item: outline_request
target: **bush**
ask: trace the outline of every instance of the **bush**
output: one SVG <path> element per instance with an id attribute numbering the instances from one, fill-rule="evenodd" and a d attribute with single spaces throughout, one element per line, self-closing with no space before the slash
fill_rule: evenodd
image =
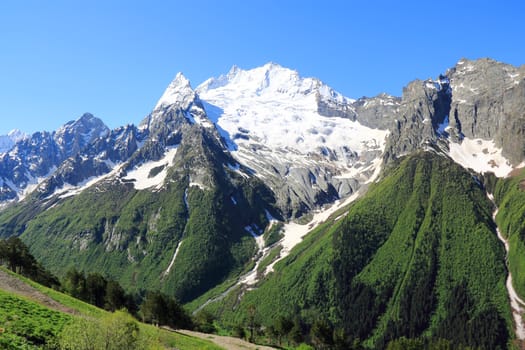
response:
<path id="1" fill-rule="evenodd" d="M 59 339 L 60 348 L 64 350 L 88 350 L 95 349 L 118 350 L 124 349 L 131 350 L 153 349 L 159 345 L 156 342 L 148 338 L 141 333 L 138 322 L 130 315 L 124 311 L 118 311 L 99 320 L 80 318 L 76 319 L 64 327 Z"/>

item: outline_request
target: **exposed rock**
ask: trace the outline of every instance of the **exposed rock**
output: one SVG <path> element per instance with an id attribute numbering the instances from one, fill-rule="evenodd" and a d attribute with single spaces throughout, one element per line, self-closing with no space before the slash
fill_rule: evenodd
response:
<path id="1" fill-rule="evenodd" d="M 489 59 L 472 60 L 462 59 L 451 69 L 446 73 L 450 78 L 451 87 L 453 92 L 452 99 L 450 124 L 467 137 L 489 140 L 493 139 L 498 147 L 503 148 L 503 155 L 516 165 L 522 162 L 525 155 L 525 66 L 516 67 Z"/>

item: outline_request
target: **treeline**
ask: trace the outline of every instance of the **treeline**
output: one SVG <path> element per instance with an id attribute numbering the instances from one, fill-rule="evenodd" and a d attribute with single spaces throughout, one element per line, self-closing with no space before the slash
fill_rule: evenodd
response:
<path id="1" fill-rule="evenodd" d="M 0 265 L 6 266 L 10 270 L 28 278 L 36 282 L 51 288 L 59 289 L 60 285 L 58 278 L 45 269 L 33 256 L 30 252 L 28 248 L 18 237 L 13 236 L 6 239 L 0 240 Z"/>
<path id="2" fill-rule="evenodd" d="M 136 295 L 128 294 L 117 281 L 105 277 L 98 273 L 85 273 L 72 268 L 67 273 L 62 281 L 45 269 L 34 257 L 20 238 L 13 236 L 7 239 L 0 240 L 0 265 L 4 265 L 10 270 L 43 285 L 63 292 L 88 303 L 112 312 L 119 310 L 126 309 L 128 313 L 145 322 L 157 325 L 189 329 L 193 328 L 193 321 L 189 315 L 175 299 L 159 292 L 151 291 Z"/>
<path id="3" fill-rule="evenodd" d="M 72 268 L 67 272 L 62 285 L 65 292 L 76 298 L 109 311 L 113 311 L 125 309 L 132 315 L 145 322 L 157 325 L 168 326 L 172 328 L 180 328 L 189 329 L 193 328 L 193 323 L 191 318 L 178 302 L 173 298 L 156 291 L 148 291 L 143 296 L 139 295 L 133 295 L 126 293 L 118 282 L 107 278 L 98 273 L 88 273 L 87 275 Z"/>
<path id="4" fill-rule="evenodd" d="M 71 268 L 66 274 L 62 282 L 63 291 L 76 298 L 109 311 L 113 311 L 125 308 L 132 314 L 136 313 L 138 309 L 137 302 L 133 296 L 126 293 L 119 283 L 111 279 L 107 279 L 99 273 L 90 273 L 86 274 L 75 269 Z"/>

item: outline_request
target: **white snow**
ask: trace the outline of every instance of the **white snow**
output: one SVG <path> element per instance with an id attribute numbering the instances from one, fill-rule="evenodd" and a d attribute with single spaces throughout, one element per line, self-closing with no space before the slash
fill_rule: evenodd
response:
<path id="1" fill-rule="evenodd" d="M 234 165 L 228 164 L 228 168 L 233 171 L 237 173 L 243 177 L 245 178 L 249 178 L 249 175 L 241 171 L 239 163 Z"/>
<path id="2" fill-rule="evenodd" d="M 170 84 L 161 97 L 155 106 L 154 110 L 174 104 L 182 108 L 183 109 L 187 109 L 192 102 L 194 101 L 195 97 L 195 93 L 191 87 L 189 80 L 181 73 L 179 72 Z"/>
<path id="3" fill-rule="evenodd" d="M 141 190 L 154 187 L 158 188 L 162 186 L 167 175 L 168 168 L 172 165 L 175 155 L 177 151 L 177 147 L 169 147 L 165 153 L 163 158 L 157 161 L 152 161 L 144 163 L 130 171 L 128 173 L 123 179 L 133 181 L 135 189 Z M 162 167 L 164 168 L 156 175 L 149 177 L 152 169 Z"/>
<path id="4" fill-rule="evenodd" d="M 337 201 L 329 208 L 315 213 L 311 221 L 305 225 L 301 225 L 293 222 L 286 223 L 283 228 L 283 233 L 284 237 L 278 242 L 282 247 L 279 258 L 273 261 L 265 270 L 265 274 L 272 272 L 275 264 L 289 255 L 292 249 L 302 241 L 305 235 L 327 220 L 331 215 L 341 208 L 356 200 L 360 195 L 359 190 L 341 202 Z"/>
<path id="5" fill-rule="evenodd" d="M 257 176 L 264 177 L 261 167 L 254 153 L 266 159 L 272 158 L 276 163 L 290 162 L 304 165 L 312 163 L 312 156 L 320 157 L 317 162 L 323 161 L 335 165 L 342 170 L 348 170 L 355 161 L 355 152 L 358 156 L 371 149 L 383 151 L 388 131 L 368 128 L 355 121 L 346 118 L 321 116 L 318 111 L 318 101 L 323 100 L 333 104 L 345 105 L 350 109 L 352 100 L 341 95 L 317 79 L 299 77 L 298 72 L 271 63 L 248 71 L 234 67 L 228 75 L 210 79 L 199 86 L 196 90 L 210 119 L 215 122 L 218 128 L 226 139 L 234 143 L 236 147 L 232 147 L 233 156 L 244 164 L 257 171 Z"/>
<path id="6" fill-rule="evenodd" d="M 18 142 L 29 137 L 30 136 L 26 134 L 17 129 L 15 129 L 10 131 L 7 135 L 1 135 L 0 138 L 0 154 L 7 152 Z"/>
<path id="7" fill-rule="evenodd" d="M 438 125 L 437 133 L 440 135 L 444 135 L 444 134 L 449 126 L 449 116 L 447 115 L 444 119 L 442 123 Z"/>
<path id="8" fill-rule="evenodd" d="M 206 186 L 200 183 L 191 181 L 189 184 L 189 187 L 197 187 L 202 190 L 206 190 L 207 188 Z"/>
<path id="9" fill-rule="evenodd" d="M 111 177 L 117 177 L 122 170 L 124 164 L 116 164 L 108 160 L 105 161 L 105 162 L 111 170 L 111 171 L 107 173 L 100 176 L 95 176 L 88 178 L 81 182 L 76 185 L 77 186 L 67 183 L 65 183 L 61 188 L 54 190 L 56 191 L 47 198 L 49 198 L 55 195 L 59 195 L 59 198 L 65 198 L 77 195 L 86 189 L 102 181 Z"/>
<path id="10" fill-rule="evenodd" d="M 244 229 L 253 236 L 256 241 L 259 250 L 262 250 L 264 247 L 264 238 L 262 233 L 260 232 L 255 232 L 259 230 L 257 228 L 255 225 L 251 225 L 249 226 L 245 226 Z"/>
<path id="11" fill-rule="evenodd" d="M 21 201 L 28 195 L 32 192 L 44 181 L 49 177 L 57 170 L 56 166 L 53 166 L 48 172 L 47 174 L 41 177 L 34 177 L 32 176 L 28 173 L 26 173 L 26 176 L 29 180 L 25 188 L 24 188 L 18 192 L 19 201 Z M 11 184 L 8 184 L 11 188 L 16 190 L 17 187 L 13 183 L 9 183 Z"/>
<path id="12" fill-rule="evenodd" d="M 168 267 L 167 268 L 164 272 L 163 275 L 166 276 L 168 275 L 171 269 L 172 268 L 176 258 L 179 252 L 180 248 L 182 244 L 182 240 L 178 242 L 176 249 Z"/>
<path id="13" fill-rule="evenodd" d="M 506 282 L 506 287 L 509 297 L 513 316 L 515 324 L 515 331 L 517 338 L 521 340 L 525 339 L 525 327 L 522 316 L 525 311 L 525 302 L 519 296 L 513 286 L 512 279 L 512 274 L 510 273 L 510 269 L 508 269 L 508 276 Z M 500 229 L 496 226 L 497 237 L 503 244 L 507 255 L 506 260 L 507 264 L 508 264 L 507 260 L 509 251 L 509 245 L 508 241 L 501 233 Z M 496 217 L 499 209 L 496 207 L 493 213 L 493 219 L 496 223 Z M 494 204 L 494 199 L 493 195 L 488 193 L 487 195 Z"/>
<path id="14" fill-rule="evenodd" d="M 496 147 L 494 141 L 490 140 L 490 141 L 479 139 L 471 139 L 464 137 L 461 143 L 450 142 L 449 147 L 449 156 L 456 162 L 466 168 L 470 168 L 480 173 L 487 172 L 492 172 L 499 177 L 506 177 L 513 169 L 510 161 L 503 157 L 501 149 Z"/>
<path id="15" fill-rule="evenodd" d="M 184 197 L 183 198 L 186 210 L 189 212 L 188 194 L 188 188 L 186 188 L 184 193 Z"/>

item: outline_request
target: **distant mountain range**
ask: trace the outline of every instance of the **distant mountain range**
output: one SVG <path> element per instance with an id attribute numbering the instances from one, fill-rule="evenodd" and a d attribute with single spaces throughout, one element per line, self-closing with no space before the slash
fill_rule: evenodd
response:
<path id="1" fill-rule="evenodd" d="M 42 131 L 29 136 L 17 131 L 0 138 L 0 236 L 19 235 L 43 264 L 60 276 L 72 266 L 81 270 L 103 272 L 133 292 L 157 289 L 174 296 L 194 310 L 207 309 L 226 324 L 246 318 L 248 305 L 257 305 L 261 322 L 268 326 L 275 315 L 298 316 L 306 330 L 320 318 L 368 348 L 381 348 L 401 337 L 432 339 L 442 338 L 454 344 L 491 348 L 506 347 L 517 328 L 505 288 L 505 251 L 497 237 L 490 192 L 500 209 L 496 221 L 510 242 L 509 262 L 518 294 L 525 295 L 525 274 L 520 253 L 525 248 L 522 191 L 511 186 L 525 165 L 525 65 L 519 68 L 489 59 L 463 60 L 434 79 L 410 81 L 400 98 L 384 94 L 355 100 L 341 95 L 318 79 L 301 77 L 298 72 L 271 63 L 247 71 L 234 66 L 226 75 L 209 79 L 196 88 L 179 72 L 149 114 L 138 126 L 128 125 L 112 130 L 89 112 L 53 132 Z"/>

